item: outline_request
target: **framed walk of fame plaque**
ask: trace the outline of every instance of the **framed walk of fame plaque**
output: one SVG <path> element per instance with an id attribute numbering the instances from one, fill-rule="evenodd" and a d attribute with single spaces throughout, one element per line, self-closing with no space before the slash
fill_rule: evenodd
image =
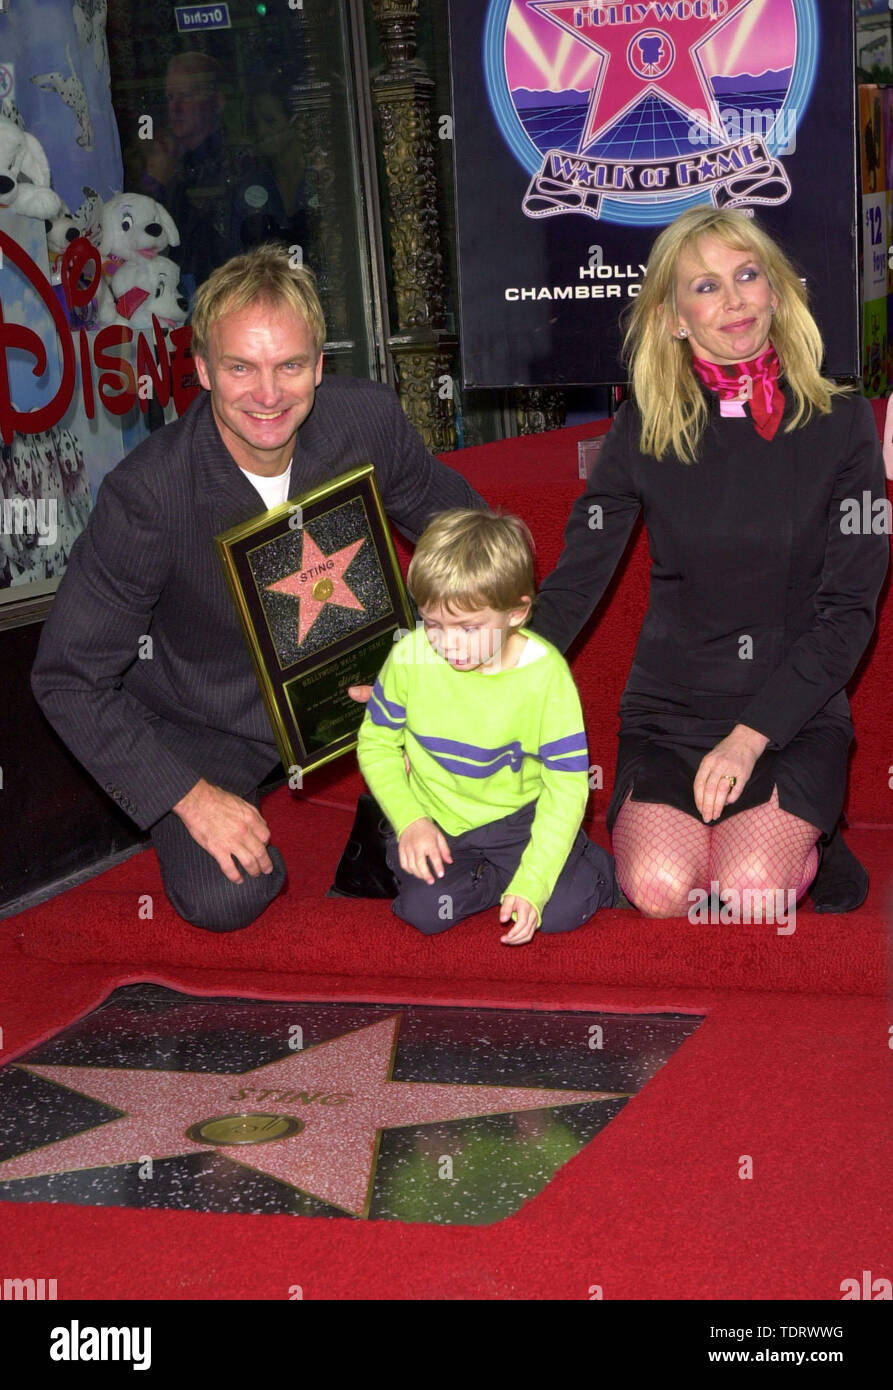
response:
<path id="1" fill-rule="evenodd" d="M 216 542 L 240 617 L 284 765 L 307 772 L 354 748 L 366 707 L 349 698 L 348 686 L 373 683 L 394 643 L 396 633 L 415 626 L 372 465 L 366 463 L 216 536 Z"/>

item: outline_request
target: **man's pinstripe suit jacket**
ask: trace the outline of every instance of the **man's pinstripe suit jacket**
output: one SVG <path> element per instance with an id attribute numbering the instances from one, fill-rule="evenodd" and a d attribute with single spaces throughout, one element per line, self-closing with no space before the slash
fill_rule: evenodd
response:
<path id="1" fill-rule="evenodd" d="M 262 500 L 222 443 L 205 391 L 180 420 L 149 436 L 103 480 L 89 524 L 77 541 L 44 629 L 32 674 L 32 688 L 46 716 L 78 759 L 142 829 L 153 825 L 203 777 L 242 795 L 253 789 L 279 761 L 272 732 L 213 539 L 216 534 L 261 512 Z M 311 412 L 299 431 L 290 480 L 293 494 L 362 463 L 373 461 L 387 514 L 413 540 L 433 513 L 452 507 L 481 505 L 481 499 L 458 474 L 432 457 L 403 414 L 393 390 L 376 383 L 333 377 L 322 380 Z M 140 638 L 151 635 L 151 658 L 139 657 Z"/>

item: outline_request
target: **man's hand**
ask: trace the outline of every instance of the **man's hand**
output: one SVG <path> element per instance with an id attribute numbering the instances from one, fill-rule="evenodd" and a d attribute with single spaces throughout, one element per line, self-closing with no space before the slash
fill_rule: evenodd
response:
<path id="1" fill-rule="evenodd" d="M 225 876 L 236 884 L 244 881 L 233 859 L 234 855 L 248 874 L 254 877 L 272 872 L 274 867 L 266 848 L 271 836 L 269 828 L 257 809 L 238 796 L 200 779 L 190 791 L 172 808 L 180 817 L 193 839 L 215 859 Z"/>
<path id="2" fill-rule="evenodd" d="M 537 913 L 533 905 L 522 897 L 508 894 L 502 902 L 500 910 L 500 922 L 504 924 L 511 921 L 512 915 L 516 914 L 516 922 L 508 932 L 499 939 L 504 944 L 523 944 L 530 941 L 538 928 Z"/>
<path id="3" fill-rule="evenodd" d="M 400 867 L 431 885 L 435 882 L 431 869 L 440 878 L 444 874 L 443 862 L 453 863 L 447 840 L 437 826 L 427 818 L 422 818 L 409 825 L 398 838 L 398 854 Z"/>
<path id="4" fill-rule="evenodd" d="M 177 144 L 171 132 L 162 130 L 150 141 L 146 156 L 146 172 L 162 186 L 166 186 L 175 172 L 177 161 Z"/>
<path id="5" fill-rule="evenodd" d="M 732 804 L 740 797 L 758 759 L 769 743 L 769 739 L 752 728 L 739 724 L 701 760 L 693 785 L 694 798 L 697 808 L 706 823 L 718 818 L 726 804 Z M 730 777 L 735 779 L 734 785 L 729 781 Z"/>

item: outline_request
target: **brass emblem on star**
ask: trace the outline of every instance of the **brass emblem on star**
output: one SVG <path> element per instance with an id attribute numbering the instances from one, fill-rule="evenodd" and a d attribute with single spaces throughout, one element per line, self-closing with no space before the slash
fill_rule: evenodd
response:
<path id="1" fill-rule="evenodd" d="M 312 598 L 318 602 L 323 603 L 330 599 L 334 590 L 334 585 L 332 580 L 328 578 L 324 578 L 317 581 L 314 585 L 312 591 Z"/>
<path id="2" fill-rule="evenodd" d="M 262 1143 L 289 1137 L 302 1131 L 305 1123 L 298 1118 L 283 1114 L 272 1114 L 256 1112 L 213 1117 L 197 1123 L 188 1128 L 186 1132 L 187 1137 L 195 1142 L 215 1145 L 241 1145 Z"/>

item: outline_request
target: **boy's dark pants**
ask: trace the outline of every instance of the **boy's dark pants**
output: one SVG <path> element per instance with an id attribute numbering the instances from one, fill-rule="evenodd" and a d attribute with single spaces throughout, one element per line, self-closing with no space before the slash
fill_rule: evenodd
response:
<path id="1" fill-rule="evenodd" d="M 431 884 L 404 871 L 399 864 L 396 836 L 389 837 L 386 859 L 401 888 L 391 908 L 397 916 L 427 934 L 441 933 L 463 918 L 497 905 L 516 871 L 528 843 L 537 802 L 533 802 L 513 814 L 453 837 L 444 832 L 454 863 L 444 863 L 444 876 Z M 612 856 L 590 841 L 581 829 L 542 915 L 541 930 L 554 933 L 574 930 L 588 920 L 600 907 L 612 905 L 614 894 L 614 868 Z"/>

